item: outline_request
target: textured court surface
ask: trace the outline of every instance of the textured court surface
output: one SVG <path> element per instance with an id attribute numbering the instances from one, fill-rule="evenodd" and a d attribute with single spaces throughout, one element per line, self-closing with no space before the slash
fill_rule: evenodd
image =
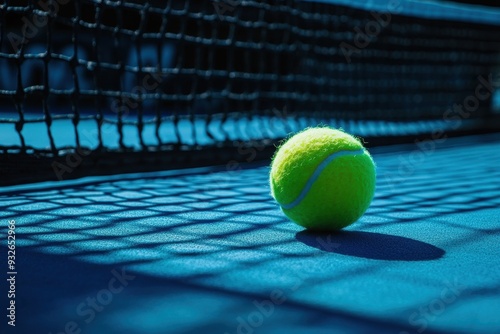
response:
<path id="1" fill-rule="evenodd" d="M 378 168 L 378 181 L 375 199 L 367 213 L 359 222 L 337 234 L 311 235 L 287 220 L 270 197 L 267 181 L 268 167 L 264 165 L 246 165 L 151 174 L 117 175 L 107 178 L 88 178 L 70 182 L 3 188 L 0 192 L 1 220 L 15 219 L 17 228 L 17 328 L 6 333 L 60 333 L 72 320 L 83 333 L 236 333 L 356 333 L 500 333 L 500 246 L 500 135 L 445 140 L 432 151 L 428 145 L 424 154 L 414 145 L 372 149 Z M 124 269 L 129 276 L 121 286 L 113 277 Z M 284 302 L 269 307 L 270 294 Z M 265 315 L 259 314 L 256 304 L 266 305 Z M 95 312 L 89 304 L 94 297 L 97 301 Z M 108 293 L 112 279 L 116 293 Z M 2 255 L 7 252 L 2 241 Z"/>

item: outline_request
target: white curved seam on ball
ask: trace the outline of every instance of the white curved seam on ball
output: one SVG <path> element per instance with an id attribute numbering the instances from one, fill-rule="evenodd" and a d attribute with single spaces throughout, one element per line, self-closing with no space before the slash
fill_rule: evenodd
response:
<path id="1" fill-rule="evenodd" d="M 305 197 L 312 187 L 314 183 L 319 177 L 325 168 L 333 161 L 337 158 L 344 156 L 364 154 L 364 149 L 360 149 L 355 151 L 339 151 L 332 154 L 325 158 L 316 168 L 299 195 L 295 200 L 290 203 L 280 205 L 284 209 L 291 209 L 299 204 Z"/>

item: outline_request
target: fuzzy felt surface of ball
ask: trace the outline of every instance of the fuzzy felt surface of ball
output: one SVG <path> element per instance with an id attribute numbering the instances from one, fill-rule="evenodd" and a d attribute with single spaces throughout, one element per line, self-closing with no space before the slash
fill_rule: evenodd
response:
<path id="1" fill-rule="evenodd" d="M 271 194 L 278 203 L 286 216 L 296 223 L 311 230 L 322 231 L 332 231 L 341 229 L 355 222 L 365 213 L 371 202 L 375 191 L 376 171 L 374 162 L 371 156 L 358 139 L 342 131 L 326 127 L 307 128 L 287 140 L 279 147 L 272 160 L 270 175 Z"/>

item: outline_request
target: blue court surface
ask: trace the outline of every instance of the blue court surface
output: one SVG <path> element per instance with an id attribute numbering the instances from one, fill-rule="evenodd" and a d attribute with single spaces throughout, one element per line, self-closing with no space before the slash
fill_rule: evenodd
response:
<path id="1" fill-rule="evenodd" d="M 6 333 L 305 333 L 500 333 L 500 327 L 500 136 L 496 134 L 450 139 L 419 145 L 390 146 L 370 149 L 378 168 L 377 190 L 372 205 L 358 222 L 338 233 L 316 234 L 304 230 L 287 219 L 271 197 L 268 182 L 269 162 L 184 170 L 85 178 L 74 181 L 48 182 L 0 189 L 1 221 L 15 220 L 17 240 L 16 326 Z M 2 282 L 2 294 L 8 288 Z"/>

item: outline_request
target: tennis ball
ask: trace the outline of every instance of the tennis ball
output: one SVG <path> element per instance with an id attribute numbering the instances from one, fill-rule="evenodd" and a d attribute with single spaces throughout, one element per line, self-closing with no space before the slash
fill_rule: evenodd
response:
<path id="1" fill-rule="evenodd" d="M 330 231 L 341 229 L 351 224 L 360 218 L 368 208 L 374 195 L 376 175 L 375 165 L 370 155 L 358 139 L 342 131 L 326 127 L 316 127 L 307 129 L 291 137 L 278 149 L 273 158 L 271 166 L 270 177 L 271 194 L 280 206 L 285 215 L 296 223 L 311 230 Z"/>

